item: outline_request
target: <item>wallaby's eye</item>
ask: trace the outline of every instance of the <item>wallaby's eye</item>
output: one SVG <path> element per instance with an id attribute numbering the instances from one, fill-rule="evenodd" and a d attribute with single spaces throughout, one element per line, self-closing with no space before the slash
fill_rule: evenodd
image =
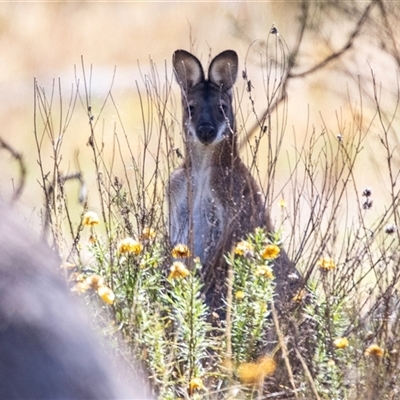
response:
<path id="1" fill-rule="evenodd" d="M 193 105 L 189 105 L 187 108 L 187 112 L 189 115 L 193 115 L 195 110 L 195 107 Z"/>

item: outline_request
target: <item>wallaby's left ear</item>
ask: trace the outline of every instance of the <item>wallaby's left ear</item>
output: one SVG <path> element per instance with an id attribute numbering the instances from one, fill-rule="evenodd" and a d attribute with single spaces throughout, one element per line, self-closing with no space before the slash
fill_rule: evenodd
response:
<path id="1" fill-rule="evenodd" d="M 238 57 L 236 52 L 231 50 L 226 50 L 215 57 L 212 61 L 209 68 L 208 75 L 208 79 L 215 84 L 219 86 L 222 85 L 225 90 L 229 90 L 234 84 L 237 78 L 238 70 Z"/>
<path id="2" fill-rule="evenodd" d="M 204 80 L 204 72 L 201 64 L 199 60 L 194 56 L 190 53 L 184 50 L 176 50 L 173 55 L 173 62 L 174 72 L 179 85 L 181 86 L 182 90 L 186 91 L 190 89 L 198 84 Z"/>

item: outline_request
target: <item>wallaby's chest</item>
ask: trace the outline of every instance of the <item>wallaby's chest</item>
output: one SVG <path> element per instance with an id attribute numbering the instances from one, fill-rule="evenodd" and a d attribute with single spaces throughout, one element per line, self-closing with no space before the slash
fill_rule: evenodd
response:
<path id="1" fill-rule="evenodd" d="M 209 253 L 211 253 L 217 243 L 223 229 L 224 211 L 221 200 L 219 198 L 216 189 L 212 187 L 210 173 L 207 169 L 198 171 L 193 174 L 193 192 L 193 206 L 192 210 L 194 234 L 194 245 L 196 254 L 202 258 L 207 258 Z"/>
<path id="2" fill-rule="evenodd" d="M 223 231 L 226 212 L 223 207 L 218 188 L 213 188 L 212 181 L 211 172 L 209 168 L 203 168 L 193 169 L 191 175 L 187 170 L 183 169 L 173 177 L 173 187 L 171 203 L 172 209 L 172 227 L 171 238 L 173 244 L 180 243 L 190 243 L 191 239 L 191 235 L 193 235 L 194 255 L 200 257 L 202 261 L 207 259 L 213 254 Z M 188 181 L 190 175 L 190 183 Z"/>

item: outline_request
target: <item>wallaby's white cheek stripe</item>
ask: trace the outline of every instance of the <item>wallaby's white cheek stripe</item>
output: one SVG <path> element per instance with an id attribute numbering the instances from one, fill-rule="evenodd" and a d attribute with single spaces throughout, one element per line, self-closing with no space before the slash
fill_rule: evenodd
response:
<path id="1" fill-rule="evenodd" d="M 188 127 L 188 130 L 191 135 L 197 139 L 197 136 L 196 131 L 193 125 L 190 123 Z"/>
<path id="2" fill-rule="evenodd" d="M 224 134 L 227 128 L 226 121 L 224 121 L 223 124 L 221 124 L 218 130 L 216 138 L 214 142 L 214 143 L 218 143 L 219 142 L 224 138 Z"/>

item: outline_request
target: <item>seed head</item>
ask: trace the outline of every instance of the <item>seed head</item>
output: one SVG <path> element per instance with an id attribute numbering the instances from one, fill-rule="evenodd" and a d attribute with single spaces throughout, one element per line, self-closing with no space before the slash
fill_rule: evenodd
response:
<path id="1" fill-rule="evenodd" d="M 279 33 L 276 27 L 275 28 L 274 24 L 270 30 L 270 33 L 273 34 L 277 34 Z"/>
<path id="2" fill-rule="evenodd" d="M 397 230 L 397 229 L 396 225 L 392 224 L 389 224 L 385 226 L 384 232 L 387 234 L 394 234 Z"/>
<path id="3" fill-rule="evenodd" d="M 373 202 L 368 196 L 363 203 L 362 206 L 364 210 L 367 210 L 372 208 Z"/>
<path id="4" fill-rule="evenodd" d="M 367 198 L 371 196 L 372 194 L 372 189 L 369 187 L 367 187 L 363 189 L 362 196 L 367 197 Z"/>

